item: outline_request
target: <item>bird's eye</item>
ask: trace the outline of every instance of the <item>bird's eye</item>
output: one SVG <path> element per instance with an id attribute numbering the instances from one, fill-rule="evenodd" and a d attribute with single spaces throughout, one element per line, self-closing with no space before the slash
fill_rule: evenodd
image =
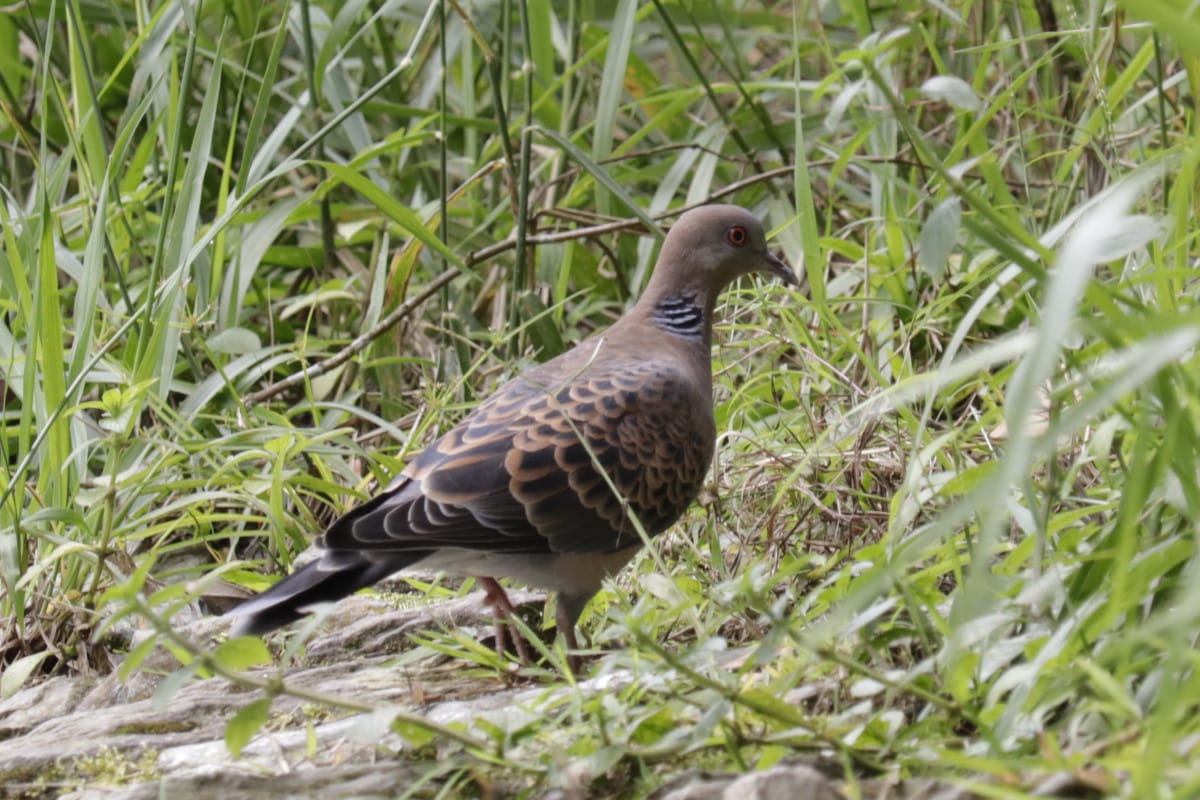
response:
<path id="1" fill-rule="evenodd" d="M 736 224 L 728 229 L 725 236 L 726 240 L 731 244 L 737 247 L 744 246 L 748 241 L 748 234 L 745 227 Z"/>

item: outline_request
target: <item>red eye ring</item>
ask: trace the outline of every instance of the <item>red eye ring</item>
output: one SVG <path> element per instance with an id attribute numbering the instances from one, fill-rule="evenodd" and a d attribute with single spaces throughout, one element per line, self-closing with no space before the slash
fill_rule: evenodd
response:
<path id="1" fill-rule="evenodd" d="M 742 247 L 748 243 L 749 237 L 746 228 L 740 225 L 736 225 L 729 228 L 725 234 L 725 238 L 727 242 L 736 247 Z"/>

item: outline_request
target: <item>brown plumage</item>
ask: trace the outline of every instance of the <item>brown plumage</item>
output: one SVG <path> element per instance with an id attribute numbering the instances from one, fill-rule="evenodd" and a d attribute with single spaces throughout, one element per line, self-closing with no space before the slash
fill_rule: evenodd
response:
<path id="1" fill-rule="evenodd" d="M 618 572 L 643 543 L 633 519 L 652 537 L 669 527 L 697 496 L 711 460 L 715 439 L 711 378 L 711 334 L 713 310 L 720 291 L 739 276 L 763 270 L 796 285 L 792 270 L 768 251 L 762 226 L 755 216 L 736 206 L 712 205 L 686 212 L 670 230 L 650 281 L 638 303 L 613 326 L 503 385 L 460 423 L 414 458 L 384 492 L 338 519 L 323 536 L 324 555 L 229 613 L 239 619 L 233 634 L 260 634 L 298 619 L 315 603 L 339 599 L 396 571 L 412 566 L 479 578 L 501 618 L 512 610 L 495 577 L 505 577 L 558 593 L 558 627 L 573 650 L 575 620 L 606 577 Z"/>

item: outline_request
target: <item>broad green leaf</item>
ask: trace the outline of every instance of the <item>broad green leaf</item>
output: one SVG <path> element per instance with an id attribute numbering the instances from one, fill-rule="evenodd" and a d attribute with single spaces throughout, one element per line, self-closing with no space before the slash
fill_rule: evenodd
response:
<path id="1" fill-rule="evenodd" d="M 53 654 L 49 651 L 44 650 L 39 652 L 17 658 L 0 673 L 0 699 L 6 700 L 15 694 L 38 668 L 46 658 Z"/>
<path id="2" fill-rule="evenodd" d="M 228 750 L 235 759 L 240 757 L 242 750 L 258 732 L 267 721 L 271 703 L 270 698 L 260 698 L 244 706 L 230 719 L 225 728 L 225 740 Z"/>
<path id="3" fill-rule="evenodd" d="M 244 636 L 227 640 L 219 645 L 214 654 L 215 658 L 225 667 L 235 670 L 243 670 L 248 668 L 272 663 L 273 658 L 269 650 L 259 637 Z"/>
<path id="4" fill-rule="evenodd" d="M 923 271 L 935 280 L 940 280 L 945 273 L 949 258 L 956 244 L 962 215 L 961 204 L 957 197 L 951 197 L 938 204 L 929 215 L 921 232 L 918 254 L 918 261 Z"/>

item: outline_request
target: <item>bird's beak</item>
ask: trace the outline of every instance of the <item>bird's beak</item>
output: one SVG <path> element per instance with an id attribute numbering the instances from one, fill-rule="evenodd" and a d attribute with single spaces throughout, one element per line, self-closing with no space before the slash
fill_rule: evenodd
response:
<path id="1" fill-rule="evenodd" d="M 793 270 L 781 259 L 767 250 L 764 257 L 767 271 L 774 275 L 785 283 L 794 287 L 799 287 L 799 281 Z"/>

